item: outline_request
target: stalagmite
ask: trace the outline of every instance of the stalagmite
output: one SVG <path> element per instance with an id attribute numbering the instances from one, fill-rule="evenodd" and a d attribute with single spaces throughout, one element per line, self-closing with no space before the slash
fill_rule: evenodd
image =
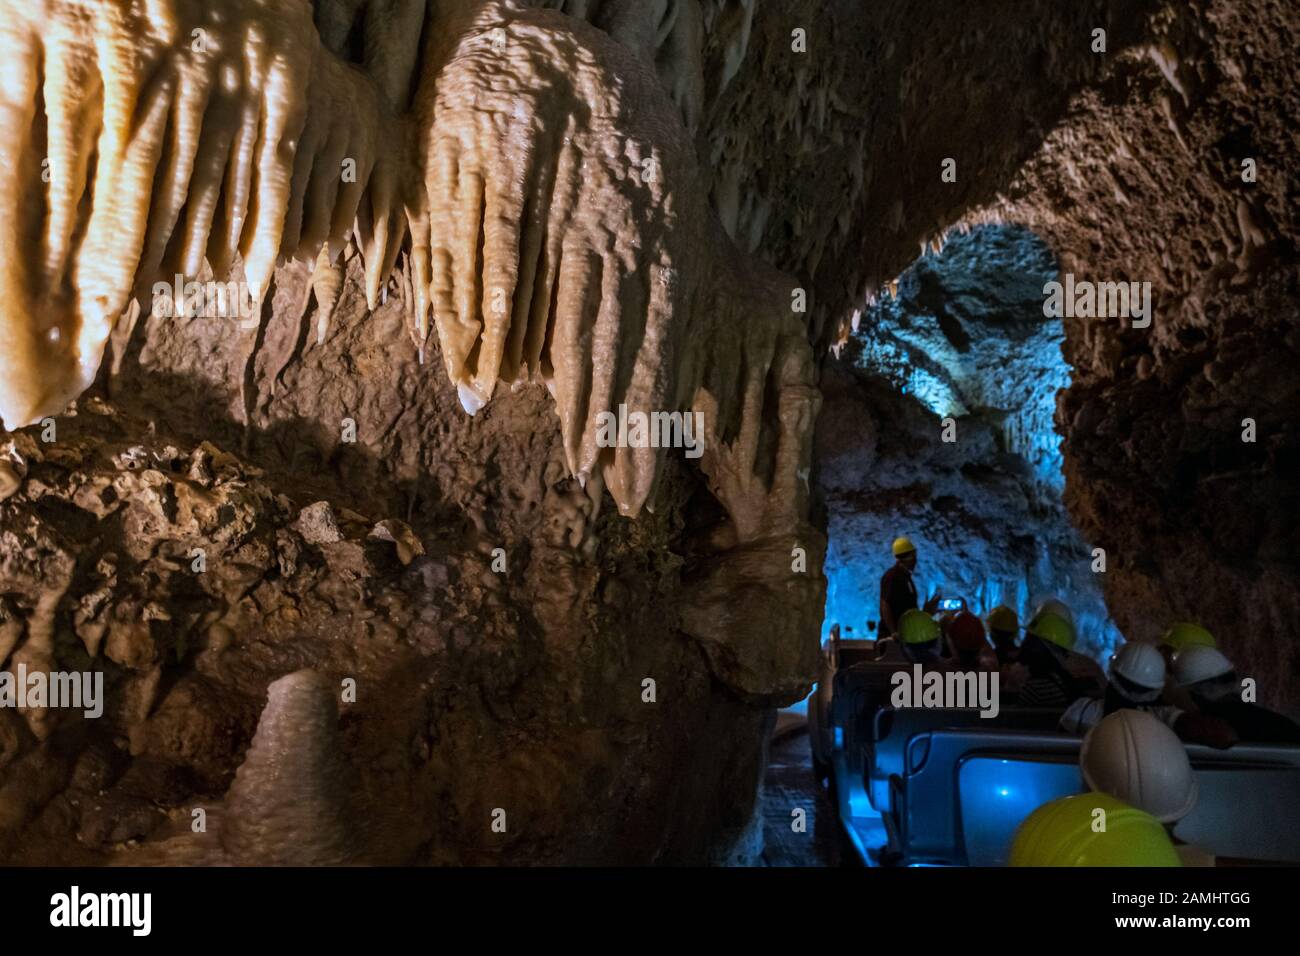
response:
<path id="1" fill-rule="evenodd" d="M 271 683 L 255 736 L 226 799 L 226 815 L 220 836 L 224 850 L 236 865 L 338 865 L 355 859 L 358 850 L 355 820 L 349 814 L 347 796 L 350 773 L 341 753 L 336 726 L 335 691 L 322 676 L 311 671 L 299 671 Z"/>

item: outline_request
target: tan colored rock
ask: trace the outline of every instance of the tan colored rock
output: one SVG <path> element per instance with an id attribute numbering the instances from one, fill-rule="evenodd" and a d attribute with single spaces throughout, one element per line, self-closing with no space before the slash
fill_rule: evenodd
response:
<path id="1" fill-rule="evenodd" d="M 335 543 L 343 539 L 333 511 L 328 502 L 320 501 L 303 508 L 293 526 L 308 543 L 318 546 Z"/>
<path id="2" fill-rule="evenodd" d="M 343 760 L 336 732 L 337 707 L 334 689 L 318 674 L 302 670 L 272 683 L 256 734 L 226 799 L 226 816 L 221 835 L 223 849 L 238 865 L 338 865 L 354 861 L 359 850 L 359 822 L 349 811 L 347 793 L 354 785 L 352 773 Z"/>
<path id="3" fill-rule="evenodd" d="M 13 1 L 3 4 L 4 26 L 0 39 L 6 62 L 2 162 L 16 173 L 0 193 L 0 208 L 6 209 L 0 291 L 9 304 L 0 323 L 8 347 L 0 354 L 0 418 L 11 429 L 59 411 L 92 380 L 113 324 L 141 283 L 147 288 L 161 275 L 164 252 L 174 236 L 181 247 L 176 271 L 198 278 L 206 260 L 221 278 L 238 256 L 254 301 L 261 301 L 280 255 L 315 258 L 320 246 L 350 227 L 364 196 L 369 212 L 362 243 L 374 264 L 374 282 L 395 253 L 401 229 L 389 229 L 396 199 L 395 182 L 386 170 L 402 138 L 386 128 L 386 147 L 380 151 L 378 127 L 389 122 L 376 86 L 321 47 L 308 4 L 284 0 L 267 4 L 238 0 L 202 8 L 170 0 L 145 6 L 59 0 L 37 5 Z M 30 132 L 39 102 L 44 104 L 49 156 L 38 156 Z M 49 208 L 21 202 L 32 189 L 50 194 Z M 90 184 L 103 200 L 84 213 L 80 201 Z M 355 163 L 355 177 L 340 188 L 344 158 Z M 23 277 L 38 276 L 34 289 Z"/>
<path id="4" fill-rule="evenodd" d="M 17 493 L 22 484 L 22 477 L 16 465 L 11 461 L 0 459 L 0 503 Z"/>
<path id="5" fill-rule="evenodd" d="M 369 536 L 394 543 L 401 565 L 409 565 L 411 561 L 425 553 L 423 542 L 406 523 L 396 519 L 386 519 L 376 524 Z"/>

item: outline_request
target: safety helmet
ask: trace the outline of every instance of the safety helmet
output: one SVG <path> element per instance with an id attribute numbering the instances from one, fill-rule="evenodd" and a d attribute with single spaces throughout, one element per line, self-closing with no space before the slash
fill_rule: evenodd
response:
<path id="1" fill-rule="evenodd" d="M 1019 619 L 1015 611 L 1006 605 L 999 605 L 991 610 L 988 614 L 986 620 L 988 628 L 995 631 L 1015 633 L 1019 630 Z"/>
<path id="2" fill-rule="evenodd" d="M 1212 634 L 1199 625 L 1187 621 L 1174 624 L 1166 630 L 1161 639 L 1161 643 L 1172 648 L 1175 652 L 1180 651 L 1190 646 L 1203 646 L 1215 648 L 1217 644 Z"/>
<path id="3" fill-rule="evenodd" d="M 1173 670 L 1176 685 L 1183 687 L 1227 675 L 1234 670 L 1232 663 L 1217 648 L 1201 645 L 1193 645 L 1185 647 L 1174 657 Z"/>
<path id="4" fill-rule="evenodd" d="M 1154 645 L 1135 641 L 1126 643 L 1111 659 L 1110 670 L 1112 677 L 1117 675 L 1129 682 L 1145 689 L 1154 691 L 1163 689 L 1165 684 L 1166 670 L 1163 657 L 1160 652 Z"/>
<path id="5" fill-rule="evenodd" d="M 892 548 L 892 552 L 895 557 L 899 557 L 917 551 L 911 539 L 905 536 L 900 536 L 893 541 Z"/>
<path id="6" fill-rule="evenodd" d="M 1026 629 L 1026 633 L 1056 645 L 1068 651 L 1073 649 L 1076 639 L 1076 634 L 1074 626 L 1069 620 L 1051 611 L 1045 611 L 1036 614 Z"/>
<path id="7" fill-rule="evenodd" d="M 1080 768 L 1090 790 L 1107 793 L 1150 814 L 1162 823 L 1175 823 L 1191 811 L 1197 800 L 1197 784 L 1184 745 L 1172 729 L 1148 712 L 1125 708 L 1108 715 L 1090 730 L 1084 738 L 1080 753 Z"/>
<path id="8" fill-rule="evenodd" d="M 1059 599 L 1054 597 L 1049 597 L 1040 602 L 1034 612 L 1034 616 L 1044 613 L 1054 613 L 1074 626 L 1074 617 L 1073 612 L 1069 606 Z"/>
<path id="9" fill-rule="evenodd" d="M 978 617 L 968 611 L 963 610 L 955 615 L 948 628 L 947 633 L 953 645 L 957 650 L 971 652 L 979 650 L 987 645 L 984 626 Z"/>
<path id="10" fill-rule="evenodd" d="M 940 635 L 940 629 L 938 623 L 929 615 L 917 609 L 910 609 L 901 615 L 898 629 L 900 637 L 905 644 L 919 644 L 937 640 Z"/>
<path id="11" fill-rule="evenodd" d="M 1039 807 L 1022 822 L 1013 838 L 1009 861 L 1011 866 L 1105 866 L 1178 867 L 1181 861 L 1164 826 L 1152 816 L 1106 793 L 1086 793 L 1063 797 Z"/>

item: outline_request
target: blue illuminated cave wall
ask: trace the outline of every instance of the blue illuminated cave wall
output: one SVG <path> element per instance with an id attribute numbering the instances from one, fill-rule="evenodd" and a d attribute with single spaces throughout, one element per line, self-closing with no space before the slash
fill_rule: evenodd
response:
<path id="1" fill-rule="evenodd" d="M 952 239 L 939 254 L 924 255 L 899 281 L 897 297 L 885 296 L 861 315 L 858 328 L 838 357 L 828 360 L 823 382 L 825 401 L 817 435 L 818 482 L 829 512 L 828 593 L 824 630 L 838 622 L 848 636 L 867 636 L 865 622 L 878 620 L 878 579 L 892 561 L 888 545 L 898 534 L 910 535 L 919 547 L 918 589 L 965 597 L 977 613 L 1005 602 L 1025 615 L 1045 596 L 1059 596 L 1074 608 L 1083 649 L 1104 660 L 1120 637 L 1106 610 L 1090 547 L 1071 524 L 1063 504 L 1060 441 L 1053 424 L 1057 392 L 1069 384 L 1070 370 L 1063 357 L 1061 322 L 1043 316 L 1043 285 L 1058 275 L 1052 252 L 1027 229 L 988 225 Z M 956 442 L 942 441 L 945 417 L 956 422 Z"/>

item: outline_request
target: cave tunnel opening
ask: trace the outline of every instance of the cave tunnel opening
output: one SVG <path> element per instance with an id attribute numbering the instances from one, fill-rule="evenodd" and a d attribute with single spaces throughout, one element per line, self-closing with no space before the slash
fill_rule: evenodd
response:
<path id="1" fill-rule="evenodd" d="M 1057 394 L 1071 383 L 1061 319 L 1044 316 L 1044 284 L 1057 279 L 1058 265 L 1050 248 L 1028 228 L 991 224 L 952 231 L 950 241 L 938 249 L 928 248 L 895 284 L 855 317 L 853 334 L 827 363 L 825 397 L 817 438 L 818 483 L 828 511 L 827 593 L 823 638 L 838 624 L 844 638 L 872 639 L 879 616 L 879 579 L 892 562 L 889 542 L 903 534 L 915 541 L 920 556 L 916 574 L 917 594 L 962 599 L 979 616 L 1002 603 L 1017 611 L 1023 623 L 1041 601 L 1055 596 L 1074 611 L 1080 650 L 1104 662 L 1122 638 L 1103 601 L 1096 556 L 1073 524 L 1063 502 L 1062 441 L 1054 426 Z"/>
<path id="2" fill-rule="evenodd" d="M 1300 727 L 1269 707 L 1300 707 L 1300 426 L 1300 325 L 1293 114 L 1300 82 L 1288 4 L 1225 0 L 988 4 L 711 0 L 155 0 L 2 0 L 9 188 L 0 201 L 0 867 L 691 866 L 751 862 L 1003 867 L 1029 814 L 1111 797 L 1150 823 L 1157 857 L 1264 863 L 1300 861 L 1300 831 L 1277 810 L 1300 804 Z M 918 596 L 1016 609 L 1020 632 L 1048 597 L 1072 609 L 1053 634 L 990 650 L 976 622 L 914 611 L 907 646 L 826 639 L 879 637 L 881 581 L 902 535 L 919 545 Z M 1064 846 L 1051 865 L 1112 862 L 1128 843 L 1121 830 L 1088 856 Z M 1087 290 L 1052 319 L 1047 284 Z M 271 892 L 265 923 L 303 908 Z M 1175 782 L 1168 802 L 1146 783 Z"/>
<path id="3" fill-rule="evenodd" d="M 827 513 L 826 600 L 821 637 L 826 648 L 835 627 L 844 641 L 873 640 L 879 635 L 881 577 L 892 564 L 891 542 L 907 535 L 919 549 L 915 580 L 920 603 L 933 593 L 960 600 L 980 618 L 1000 604 L 1013 608 L 1024 625 L 1043 601 L 1054 597 L 1069 606 L 1077 628 L 1077 650 L 1104 666 L 1123 639 L 1104 602 L 1098 560 L 1065 508 L 1062 439 L 1055 426 L 1058 393 L 1071 385 L 1062 320 L 1044 314 L 1044 285 L 1059 278 L 1058 260 L 1044 240 L 1022 225 L 988 224 L 951 230 L 948 242 L 927 250 L 884 292 L 853 317 L 852 331 L 823 365 L 823 403 L 815 438 L 816 482 Z M 834 825 L 844 813 L 834 789 L 810 782 L 834 777 L 829 766 L 817 766 L 818 715 L 825 712 L 831 688 L 818 685 L 811 696 L 780 715 L 771 741 L 764 799 L 764 858 L 773 865 L 846 865 L 867 852 L 849 847 L 857 830 Z M 788 805 L 801 800 L 809 808 L 811 840 L 793 841 L 788 837 Z M 850 810 L 849 817 L 872 819 L 869 809 Z M 819 678 L 824 685 L 832 673 L 823 667 Z M 1014 802 L 1005 791 L 993 801 Z"/>

